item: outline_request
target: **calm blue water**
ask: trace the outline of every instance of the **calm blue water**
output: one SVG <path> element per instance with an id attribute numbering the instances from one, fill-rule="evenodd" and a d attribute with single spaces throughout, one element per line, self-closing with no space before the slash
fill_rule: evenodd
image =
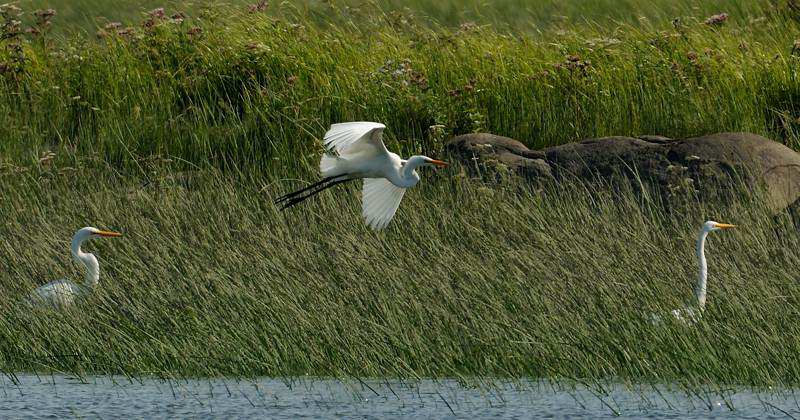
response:
<path id="1" fill-rule="evenodd" d="M 115 418 L 173 418 L 177 417 L 226 418 L 419 418 L 427 419 L 446 418 L 494 419 L 507 418 L 609 418 L 619 416 L 626 418 L 781 418 L 800 417 L 800 404 L 791 391 L 760 393 L 729 390 L 724 395 L 699 393 L 691 396 L 664 388 L 640 387 L 634 389 L 614 384 L 603 391 L 563 384 L 528 383 L 524 384 L 496 383 L 491 387 L 465 388 L 452 381 L 385 382 L 371 381 L 365 383 L 318 379 L 290 380 L 262 379 L 250 381 L 222 380 L 163 381 L 148 379 L 134 382 L 119 377 L 90 377 L 83 381 L 65 376 L 44 376 L 20 375 L 15 378 L 4 377 L 0 382 L 0 418 Z"/>

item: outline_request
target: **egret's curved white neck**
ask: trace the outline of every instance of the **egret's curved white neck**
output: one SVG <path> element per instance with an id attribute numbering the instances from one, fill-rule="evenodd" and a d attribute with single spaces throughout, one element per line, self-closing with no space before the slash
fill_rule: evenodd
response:
<path id="1" fill-rule="evenodd" d="M 76 260 L 84 264 L 86 268 L 85 279 L 85 286 L 91 288 L 95 286 L 99 283 L 99 264 L 94 254 L 82 252 L 81 246 L 88 237 L 83 236 L 83 237 L 76 235 L 71 242 L 71 253 Z"/>
<path id="2" fill-rule="evenodd" d="M 402 169 L 403 175 L 407 177 L 412 175 L 413 172 L 419 167 L 426 163 L 426 158 L 422 156 L 413 156 L 405 161 Z"/>
<path id="3" fill-rule="evenodd" d="M 400 176 L 401 178 L 396 185 L 406 188 L 412 187 L 418 183 L 420 178 L 416 171 L 416 169 L 426 163 L 426 158 L 422 156 L 413 156 L 406 160 L 402 161 L 403 165 L 400 171 Z"/>
<path id="4" fill-rule="evenodd" d="M 709 231 L 703 229 L 700 234 L 697 240 L 697 250 L 696 250 L 699 262 L 699 267 L 698 280 L 695 289 L 695 294 L 699 308 L 703 310 L 706 304 L 707 286 L 707 265 L 704 248 L 705 248 L 705 242 Z"/>

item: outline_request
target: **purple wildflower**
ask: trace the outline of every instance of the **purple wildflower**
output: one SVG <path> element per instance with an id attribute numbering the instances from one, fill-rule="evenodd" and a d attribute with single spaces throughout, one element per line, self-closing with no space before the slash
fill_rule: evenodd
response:
<path id="1" fill-rule="evenodd" d="M 254 13 L 264 11 L 267 9 L 268 4 L 266 0 L 260 0 L 258 3 L 249 5 L 248 8 L 250 13 Z"/>
<path id="2" fill-rule="evenodd" d="M 712 16 L 705 20 L 705 24 L 710 25 L 720 25 L 727 21 L 728 17 L 728 13 L 721 13 Z"/>
<path id="3" fill-rule="evenodd" d="M 164 18 L 165 14 L 165 11 L 163 7 L 162 7 L 157 8 L 152 10 L 148 13 L 150 17 L 156 19 L 160 19 Z"/>

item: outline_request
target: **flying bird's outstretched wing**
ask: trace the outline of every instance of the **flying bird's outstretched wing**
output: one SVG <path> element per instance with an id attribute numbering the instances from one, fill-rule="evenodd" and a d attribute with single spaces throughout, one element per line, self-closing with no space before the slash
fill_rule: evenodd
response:
<path id="1" fill-rule="evenodd" d="M 375 153 L 389 153 L 382 141 L 382 135 L 385 125 L 373 122 L 348 122 L 346 123 L 333 124 L 326 133 L 323 141 L 326 148 L 333 149 L 341 156 L 353 155 L 366 152 Z"/>
<path id="2" fill-rule="evenodd" d="M 362 213 L 368 225 L 375 230 L 379 230 L 385 228 L 393 218 L 400 204 L 406 189 L 398 187 L 393 184 L 385 178 L 365 178 L 363 183 L 362 202 Z"/>

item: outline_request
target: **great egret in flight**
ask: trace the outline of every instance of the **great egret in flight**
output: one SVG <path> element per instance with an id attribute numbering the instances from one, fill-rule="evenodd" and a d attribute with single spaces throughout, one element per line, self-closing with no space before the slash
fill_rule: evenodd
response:
<path id="1" fill-rule="evenodd" d="M 703 225 L 697 240 L 696 247 L 696 252 L 699 263 L 699 269 L 698 278 L 694 291 L 696 302 L 696 307 L 686 307 L 682 309 L 675 309 L 670 312 L 671 316 L 681 323 L 697 323 L 701 318 L 706 304 L 707 288 L 707 263 L 705 255 L 705 242 L 709 233 L 717 230 L 734 228 L 735 225 L 720 223 L 713 221 L 707 221 Z M 654 324 L 658 324 L 662 322 L 661 316 L 652 313 L 651 319 Z"/>
<path id="2" fill-rule="evenodd" d="M 406 190 L 416 185 L 420 179 L 416 169 L 422 166 L 447 166 L 446 162 L 419 155 L 413 156 L 406 160 L 387 150 L 382 140 L 382 134 L 385 128 L 383 124 L 372 122 L 350 122 L 333 124 L 324 136 L 324 144 L 328 149 L 333 148 L 338 155 L 324 153 L 320 162 L 320 170 L 323 178 L 318 182 L 300 190 L 279 197 L 274 203 L 283 205 L 282 210 L 293 206 L 330 187 L 356 179 L 363 179 L 362 204 L 362 213 L 368 225 L 376 230 L 386 227 L 393 217 Z"/>
<path id="3" fill-rule="evenodd" d="M 119 237 L 123 234 L 98 229 L 93 227 L 84 227 L 76 232 L 71 241 L 71 253 L 74 259 L 84 265 L 86 270 L 85 279 L 85 284 L 82 286 L 65 279 L 55 280 L 36 289 L 28 296 L 28 303 L 33 305 L 42 303 L 51 305 L 55 307 L 63 307 L 73 304 L 78 296 L 85 295 L 99 283 L 99 264 L 97 259 L 93 254 L 84 252 L 81 248 L 82 244 L 87 240 L 102 237 Z"/>

